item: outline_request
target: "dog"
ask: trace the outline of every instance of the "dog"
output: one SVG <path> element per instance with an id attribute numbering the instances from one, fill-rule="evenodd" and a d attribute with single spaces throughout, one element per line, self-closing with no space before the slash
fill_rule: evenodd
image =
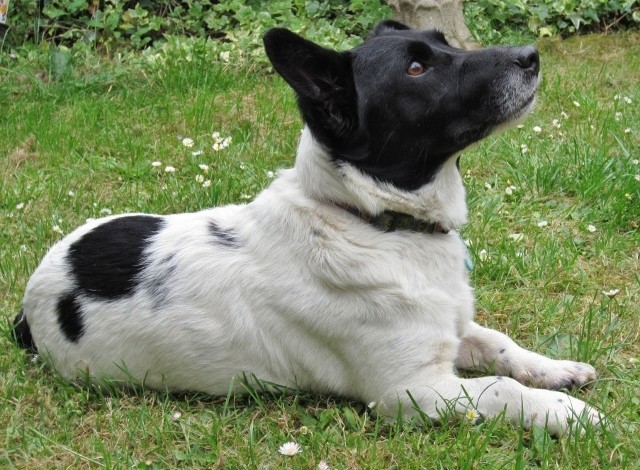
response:
<path id="1" fill-rule="evenodd" d="M 533 108 L 540 77 L 539 53 L 533 46 L 487 48 L 468 52 L 451 47 L 440 32 L 415 30 L 390 19 L 379 24 L 364 42 L 346 53 L 328 50 L 285 29 L 271 29 L 264 37 L 265 50 L 274 68 L 295 91 L 304 123 L 294 167 L 284 171 L 250 203 L 175 215 L 124 214 L 87 222 L 52 247 L 28 282 L 22 306 L 13 327 L 21 346 L 40 352 L 65 379 L 135 383 L 161 390 L 202 392 L 215 395 L 247 392 L 242 376 L 314 393 L 338 395 L 374 404 L 381 417 L 406 419 L 419 414 L 437 420 L 448 414 L 474 413 L 486 419 L 502 415 L 517 425 L 539 425 L 558 435 L 580 426 L 601 424 L 602 417 L 597 410 L 557 389 L 587 384 L 596 378 L 595 369 L 589 364 L 550 359 L 517 346 L 508 336 L 473 322 L 474 298 L 465 261 L 468 254 L 457 230 L 468 218 L 458 159 L 462 150 L 495 131 L 515 125 Z M 456 369 L 481 370 L 495 375 L 467 378 L 456 375 Z"/>

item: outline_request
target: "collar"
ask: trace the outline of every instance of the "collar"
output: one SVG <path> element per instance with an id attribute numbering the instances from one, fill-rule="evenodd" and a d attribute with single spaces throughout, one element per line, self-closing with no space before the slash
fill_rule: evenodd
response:
<path id="1" fill-rule="evenodd" d="M 337 206 L 358 217 L 384 232 L 390 232 L 403 230 L 429 234 L 438 233 L 446 234 L 450 231 L 446 229 L 438 222 L 427 221 L 418 219 L 410 215 L 392 211 L 386 211 L 374 216 L 368 214 L 353 206 L 343 203 L 333 203 Z"/>

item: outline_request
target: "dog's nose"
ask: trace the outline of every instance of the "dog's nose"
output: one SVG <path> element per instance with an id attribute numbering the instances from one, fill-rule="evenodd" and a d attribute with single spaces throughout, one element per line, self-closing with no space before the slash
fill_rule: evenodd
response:
<path id="1" fill-rule="evenodd" d="M 517 48 L 516 57 L 514 61 L 517 65 L 523 69 L 530 69 L 537 73 L 539 69 L 539 54 L 536 48 L 532 46 L 526 46 Z"/>

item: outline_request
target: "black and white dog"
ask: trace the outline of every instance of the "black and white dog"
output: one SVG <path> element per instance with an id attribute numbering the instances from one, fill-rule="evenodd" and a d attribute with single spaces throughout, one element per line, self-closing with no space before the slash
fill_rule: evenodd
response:
<path id="1" fill-rule="evenodd" d="M 169 216 L 130 214 L 90 221 L 53 246 L 28 282 L 22 310 L 16 319 L 15 333 L 21 343 L 45 356 L 63 377 L 137 381 L 154 388 L 223 394 L 245 391 L 241 377 L 251 377 L 313 392 L 341 395 L 377 404 L 378 413 L 390 417 L 415 414 L 415 405 L 435 420 L 448 410 L 491 417 L 504 413 L 514 423 L 547 425 L 552 434 L 567 432 L 572 422 L 599 424 L 601 415 L 580 400 L 554 390 L 595 380 L 595 369 L 587 364 L 549 359 L 519 347 L 508 336 L 473 323 L 474 300 L 465 265 L 466 250 L 456 229 L 467 221 L 465 194 L 457 165 L 459 152 L 494 131 L 514 124 L 532 109 L 539 80 L 539 58 L 535 47 L 503 47 L 467 52 L 450 47 L 439 32 L 413 30 L 394 21 L 385 21 L 360 46 L 343 53 L 327 50 L 284 29 L 272 29 L 263 39 L 272 65 L 295 91 L 305 123 L 294 168 L 285 171 L 251 203 Z M 496 376 L 460 378 L 454 368 L 492 370 Z"/>

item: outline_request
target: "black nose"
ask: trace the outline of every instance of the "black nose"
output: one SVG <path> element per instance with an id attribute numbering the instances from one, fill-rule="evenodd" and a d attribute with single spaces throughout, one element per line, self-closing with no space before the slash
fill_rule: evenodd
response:
<path id="1" fill-rule="evenodd" d="M 524 69 L 530 69 L 536 73 L 539 71 L 539 54 L 536 48 L 532 46 L 525 46 L 517 49 L 516 56 L 514 60 L 515 64 Z"/>

